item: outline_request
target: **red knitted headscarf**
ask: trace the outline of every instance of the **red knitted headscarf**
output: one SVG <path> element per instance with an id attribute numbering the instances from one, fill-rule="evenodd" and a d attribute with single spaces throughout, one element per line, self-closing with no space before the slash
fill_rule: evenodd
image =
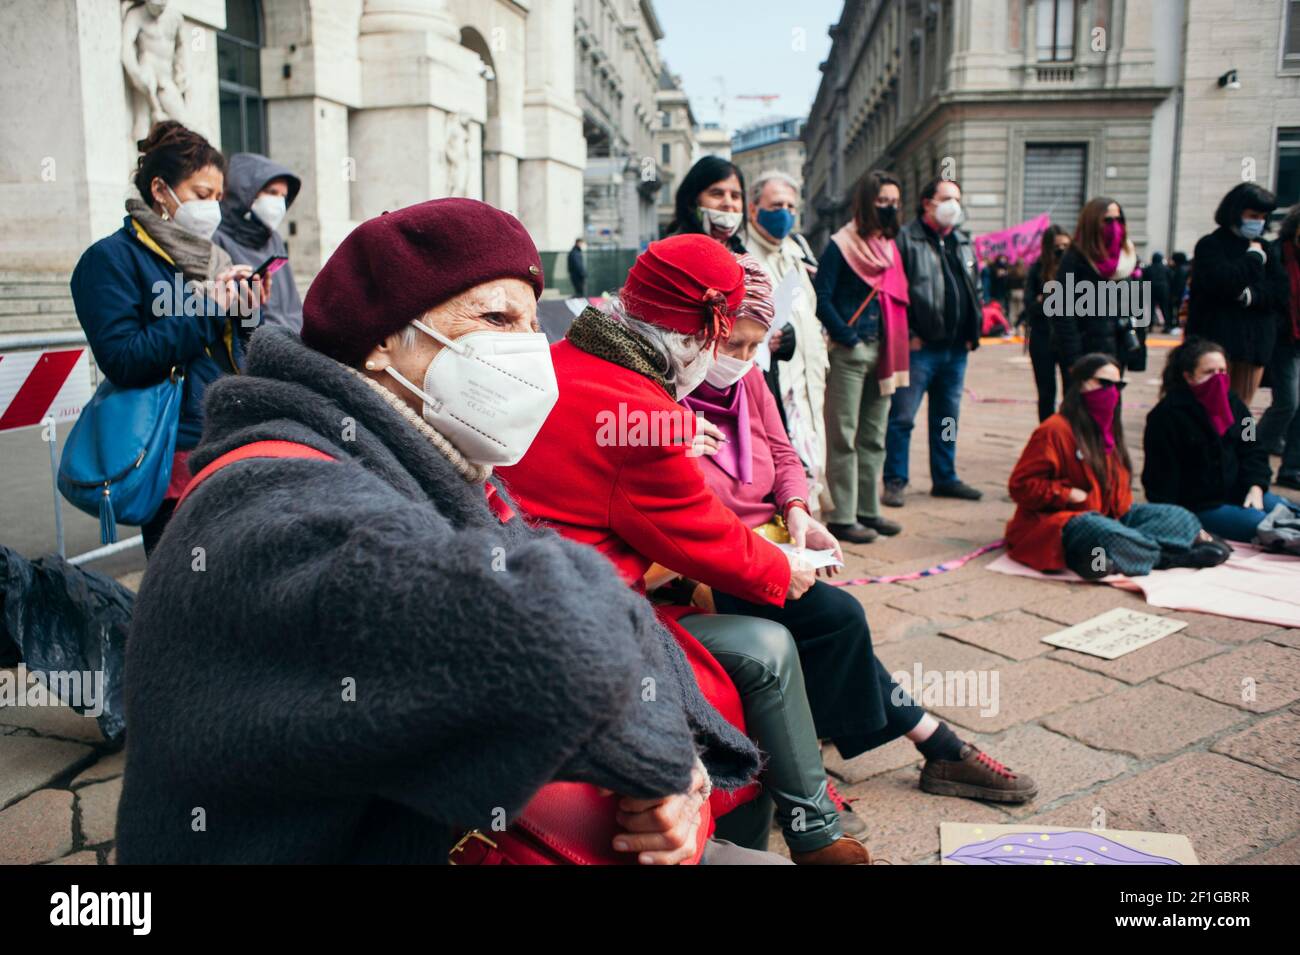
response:
<path id="1" fill-rule="evenodd" d="M 728 337 L 735 312 L 745 295 L 744 272 L 734 255 L 719 242 L 701 234 L 681 234 L 652 243 L 635 261 L 619 294 L 620 299 L 633 317 L 667 329 L 688 334 L 703 332 L 708 342 Z"/>

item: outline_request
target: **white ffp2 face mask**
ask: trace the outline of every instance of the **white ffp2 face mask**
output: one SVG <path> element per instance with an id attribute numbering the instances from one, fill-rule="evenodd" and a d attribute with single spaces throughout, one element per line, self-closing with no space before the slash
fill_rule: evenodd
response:
<path id="1" fill-rule="evenodd" d="M 509 466 L 522 460 L 558 399 L 558 386 L 546 336 L 542 333 L 472 332 L 453 340 L 418 320 L 412 324 L 444 345 L 426 369 L 422 389 L 409 382 L 390 366 L 387 372 L 423 401 L 423 418 L 475 464 Z"/>
<path id="2" fill-rule="evenodd" d="M 706 378 L 712 366 L 714 357 L 712 347 L 702 347 L 696 357 L 689 362 L 679 366 L 674 379 L 675 389 L 675 398 L 679 401 L 696 389 Z"/>
<path id="3" fill-rule="evenodd" d="M 955 199 L 949 199 L 939 203 L 935 208 L 934 216 L 937 223 L 945 229 L 953 228 L 961 221 L 962 209 L 959 201 Z"/>
<path id="4" fill-rule="evenodd" d="M 168 192 L 177 204 L 176 210 L 172 215 L 172 219 L 181 227 L 205 239 L 211 239 L 221 222 L 221 214 L 220 203 L 214 199 L 204 200 L 192 199 L 182 203 L 168 184 Z"/>
<path id="5" fill-rule="evenodd" d="M 719 351 L 715 357 L 706 377 L 707 383 L 720 390 L 728 389 L 747 374 L 754 364 L 753 360 L 745 361 L 725 354 Z"/>
<path id="6" fill-rule="evenodd" d="M 286 197 L 267 193 L 258 195 L 250 206 L 251 213 L 264 225 L 272 231 L 276 230 L 285 217 L 287 210 L 287 204 Z"/>
<path id="7" fill-rule="evenodd" d="M 728 212 L 700 207 L 699 211 L 704 228 L 709 231 L 714 238 L 728 238 L 737 232 L 742 222 L 743 216 L 741 212 Z"/>

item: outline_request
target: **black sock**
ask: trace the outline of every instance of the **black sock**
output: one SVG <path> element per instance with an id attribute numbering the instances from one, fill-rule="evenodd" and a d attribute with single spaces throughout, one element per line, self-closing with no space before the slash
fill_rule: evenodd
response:
<path id="1" fill-rule="evenodd" d="M 940 722 L 939 726 L 927 740 L 916 744 L 917 748 L 927 760 L 959 761 L 964 743 L 945 722 Z"/>

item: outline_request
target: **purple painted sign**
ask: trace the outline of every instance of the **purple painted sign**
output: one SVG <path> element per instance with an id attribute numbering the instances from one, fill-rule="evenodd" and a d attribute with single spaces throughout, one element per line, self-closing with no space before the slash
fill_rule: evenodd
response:
<path id="1" fill-rule="evenodd" d="M 1068 831 L 1055 833 L 1010 833 L 984 841 L 963 846 L 943 858 L 969 865 L 1041 865 L 1046 864 L 1069 865 L 1182 865 L 1179 861 L 1140 851 L 1090 831 Z"/>

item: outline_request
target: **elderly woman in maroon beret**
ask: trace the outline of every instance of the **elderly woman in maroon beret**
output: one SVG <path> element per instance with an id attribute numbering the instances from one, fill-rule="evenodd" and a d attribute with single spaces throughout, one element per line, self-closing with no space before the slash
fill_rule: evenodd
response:
<path id="1" fill-rule="evenodd" d="M 478 201 L 442 198 L 368 220 L 350 234 L 314 280 L 305 301 L 302 340 L 283 329 L 261 328 L 252 339 L 246 374 L 222 379 L 208 391 L 204 436 L 191 458 L 196 472 L 157 548 L 138 596 L 128 657 L 127 720 L 131 739 L 117 831 L 119 858 L 124 862 L 408 862 L 635 861 L 646 863 L 762 861 L 770 857 L 709 841 L 708 792 L 742 786 L 757 772 L 758 753 L 703 699 L 680 649 L 599 553 L 521 521 L 491 469 L 523 457 L 556 401 L 556 375 L 535 315 L 543 281 L 537 250 L 518 220 Z M 655 706 L 644 704 L 646 680 L 654 687 Z"/>

